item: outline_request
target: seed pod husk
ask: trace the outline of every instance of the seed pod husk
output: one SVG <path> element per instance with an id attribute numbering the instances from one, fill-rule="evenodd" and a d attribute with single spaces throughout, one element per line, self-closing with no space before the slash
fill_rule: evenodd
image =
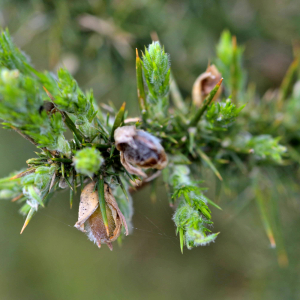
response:
<path id="1" fill-rule="evenodd" d="M 148 176 L 140 169 L 132 165 L 135 165 L 141 168 L 148 169 L 146 168 L 162 169 L 166 167 L 168 161 L 167 156 L 165 152 L 158 139 L 147 132 L 142 130 L 137 130 L 135 126 L 124 126 L 116 129 L 114 135 L 115 142 L 116 148 L 120 151 L 121 163 L 129 173 L 144 177 Z"/>
<path id="2" fill-rule="evenodd" d="M 109 186 L 106 184 L 104 184 L 104 193 L 106 205 L 106 210 L 109 232 L 108 236 L 106 230 L 99 205 L 98 193 L 95 189 L 95 182 L 92 182 L 86 185 L 81 194 L 80 201 L 78 219 L 77 223 L 74 226 L 79 230 L 86 233 L 91 241 L 97 244 L 100 249 L 102 243 L 106 243 L 111 251 L 113 249 L 112 242 L 116 240 L 119 236 L 121 232 L 122 226 L 123 224 L 125 228 L 125 234 L 128 235 L 128 230 L 125 218 L 121 212 Z"/>
<path id="3" fill-rule="evenodd" d="M 220 80 L 221 80 L 222 76 L 220 72 L 218 70 L 215 65 L 209 65 L 204 73 L 201 74 L 196 80 L 193 86 L 192 94 L 193 102 L 197 107 L 200 107 L 205 98 L 206 98 Z M 220 95 L 222 91 L 222 88 L 220 87 L 213 100 L 214 101 L 219 98 Z"/>

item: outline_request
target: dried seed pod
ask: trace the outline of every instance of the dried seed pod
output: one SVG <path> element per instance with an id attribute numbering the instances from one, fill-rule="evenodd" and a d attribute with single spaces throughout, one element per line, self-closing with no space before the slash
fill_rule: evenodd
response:
<path id="1" fill-rule="evenodd" d="M 125 218 L 121 212 L 109 186 L 106 184 L 104 184 L 104 193 L 106 205 L 106 211 L 108 223 L 109 231 L 109 237 L 107 234 L 106 230 L 99 205 L 98 193 L 95 189 L 95 182 L 91 182 L 90 184 L 86 185 L 81 194 L 80 201 L 78 219 L 77 223 L 74 226 L 81 231 L 86 233 L 91 241 L 97 244 L 100 249 L 102 243 L 106 243 L 111 251 L 113 249 L 112 242 L 116 240 L 119 236 L 121 232 L 122 225 L 124 225 L 126 235 L 128 235 L 128 230 Z"/>
<path id="2" fill-rule="evenodd" d="M 220 80 L 221 80 L 222 76 L 219 72 L 215 65 L 211 65 L 207 67 L 206 71 L 199 76 L 194 83 L 192 93 L 193 103 L 198 107 L 200 106 L 206 97 L 213 89 Z M 217 100 L 220 95 L 222 91 L 222 88 L 220 87 L 213 100 Z"/>
<path id="3" fill-rule="evenodd" d="M 143 177 L 147 177 L 145 173 L 140 169 L 133 166 L 132 164 L 145 169 L 149 168 L 162 169 L 166 167 L 168 161 L 167 156 L 165 152 L 158 139 L 150 134 L 142 130 L 137 130 L 135 126 L 123 126 L 125 127 L 120 127 L 115 130 L 114 136 L 116 148 L 120 151 L 121 161 L 122 164 L 129 173 L 141 176 Z"/>

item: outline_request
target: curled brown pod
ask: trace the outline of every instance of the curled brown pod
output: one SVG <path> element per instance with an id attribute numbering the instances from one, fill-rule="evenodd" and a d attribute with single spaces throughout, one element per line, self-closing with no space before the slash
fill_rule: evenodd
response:
<path id="1" fill-rule="evenodd" d="M 207 67 L 206 71 L 199 76 L 194 83 L 192 93 L 193 103 L 198 107 L 200 106 L 206 97 L 213 89 L 220 80 L 221 80 L 222 76 L 220 72 L 218 70 L 215 65 L 212 64 Z M 214 100 L 218 99 L 222 91 L 222 87 L 220 87 L 213 100 Z"/>
<path id="2" fill-rule="evenodd" d="M 114 136 L 116 148 L 120 151 L 121 163 L 129 173 L 144 177 L 148 176 L 139 168 L 147 169 L 148 168 L 161 169 L 165 168 L 168 162 L 167 156 L 164 149 L 157 138 L 145 131 L 136 129 L 136 126 L 123 126 L 125 127 L 120 127 L 115 130 Z M 135 165 L 141 168 L 134 167 Z"/>
<path id="3" fill-rule="evenodd" d="M 108 224 L 109 232 L 108 236 L 103 220 L 99 204 L 98 192 L 95 189 L 95 182 L 92 182 L 86 185 L 81 194 L 80 201 L 78 217 L 78 221 L 74 226 L 81 231 L 86 233 L 89 239 L 95 243 L 96 243 L 99 248 L 101 247 L 101 243 L 106 243 L 111 251 L 113 249 L 112 242 L 116 240 L 119 236 L 121 232 L 122 224 L 125 228 L 125 232 L 128 236 L 128 230 L 125 218 L 119 208 L 110 188 L 107 184 L 104 184 L 104 193 L 106 205 L 106 212 Z"/>

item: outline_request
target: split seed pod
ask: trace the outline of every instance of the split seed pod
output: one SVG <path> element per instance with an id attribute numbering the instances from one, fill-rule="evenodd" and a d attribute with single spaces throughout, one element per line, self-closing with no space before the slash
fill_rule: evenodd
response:
<path id="1" fill-rule="evenodd" d="M 207 67 L 206 71 L 199 76 L 196 80 L 193 86 L 192 94 L 193 102 L 197 107 L 201 107 L 200 106 L 206 97 L 213 89 L 220 80 L 221 80 L 222 76 L 219 72 L 215 65 L 211 65 Z M 220 87 L 213 100 L 214 100 L 218 99 L 222 91 L 222 87 Z"/>
<path id="2" fill-rule="evenodd" d="M 165 152 L 158 139 L 150 134 L 142 130 L 137 130 L 135 126 L 123 126 L 125 127 L 120 127 L 115 130 L 114 136 L 116 148 L 120 151 L 121 162 L 124 167 L 129 173 L 144 177 L 148 177 L 141 169 L 137 168 L 132 165 L 133 164 L 139 167 L 147 169 L 147 168 L 162 169 L 166 167 L 168 161 L 167 156 Z"/>
<path id="3" fill-rule="evenodd" d="M 112 242 L 116 240 L 119 236 L 121 232 L 122 225 L 124 225 L 126 235 L 128 235 L 128 230 L 125 218 L 121 212 L 109 186 L 106 184 L 104 184 L 104 194 L 106 205 L 106 212 L 108 224 L 109 232 L 109 236 L 108 236 L 103 220 L 99 204 L 98 192 L 95 189 L 95 182 L 92 182 L 86 185 L 81 194 L 80 201 L 78 219 L 77 223 L 74 226 L 79 230 L 86 233 L 89 239 L 98 245 L 99 249 L 101 247 L 101 243 L 106 243 L 111 251 L 113 249 Z"/>

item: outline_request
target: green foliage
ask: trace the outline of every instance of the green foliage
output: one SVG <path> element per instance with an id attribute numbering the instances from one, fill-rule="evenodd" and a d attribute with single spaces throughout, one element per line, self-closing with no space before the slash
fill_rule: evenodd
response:
<path id="1" fill-rule="evenodd" d="M 70 148 L 69 143 L 64 139 L 63 132 L 65 131 L 61 114 L 59 113 L 54 113 L 49 117 L 43 107 L 44 103 L 40 94 L 42 92 L 38 87 L 38 82 L 33 78 L 22 74 L 17 70 L 9 70 L 3 67 L 0 71 L 0 118 L 5 121 L 5 125 L 6 127 L 19 130 L 27 136 L 33 139 L 35 143 L 41 147 L 46 147 L 50 150 L 57 150 L 68 156 L 70 155 Z"/>
<path id="2" fill-rule="evenodd" d="M 20 179 L 12 181 L 11 178 L 17 174 L 17 172 L 13 172 L 7 177 L 0 179 L 0 198 L 1 200 L 5 200 L 14 199 L 14 198 L 19 196 L 22 192 L 22 186 L 20 183 Z"/>
<path id="3" fill-rule="evenodd" d="M 221 208 L 205 195 L 206 188 L 198 186 L 202 183 L 199 177 L 200 169 L 207 165 L 221 182 L 227 178 L 221 175 L 228 169 L 241 170 L 250 177 L 252 171 L 268 165 L 285 165 L 286 147 L 279 144 L 280 138 L 275 137 L 275 125 L 267 127 L 263 131 L 257 128 L 263 121 L 270 125 L 270 114 L 265 114 L 266 107 L 250 101 L 245 105 L 246 99 L 251 99 L 244 89 L 245 81 L 245 73 L 242 67 L 242 50 L 228 32 L 224 32 L 217 47 L 217 65 L 224 78 L 226 86 L 225 93 L 229 92 L 227 100 L 215 99 L 222 83 L 222 79 L 211 89 L 202 104 L 196 108 L 187 101 L 183 101 L 175 84 L 170 85 L 170 61 L 169 56 L 158 42 L 153 42 L 145 51 L 141 59 L 136 55 L 137 92 L 142 118 L 135 125 L 159 138 L 168 156 L 168 164 L 162 171 L 162 179 L 168 192 L 170 206 L 175 207 L 174 220 L 180 240 L 181 251 L 185 244 L 188 249 L 201 245 L 206 245 L 215 240 L 218 234 L 211 231 L 213 223 L 211 207 Z M 127 221 L 131 222 L 132 212 L 132 202 L 128 190 L 138 177 L 127 165 L 133 161 L 134 154 L 147 159 L 150 155 L 161 155 L 156 146 L 143 135 L 144 140 L 132 142 L 135 137 L 125 136 L 133 150 L 127 156 L 132 160 L 127 163 L 122 150 L 127 145 L 119 145 L 120 153 L 116 148 L 114 141 L 114 133 L 117 128 L 133 121 L 126 119 L 125 102 L 118 112 L 113 106 L 106 106 L 110 114 L 105 115 L 97 106 L 92 92 L 83 93 L 70 73 L 64 69 L 60 69 L 56 75 L 38 72 L 31 67 L 23 54 L 15 48 L 6 32 L 1 35 L 0 78 L 0 118 L 4 120 L 5 127 L 15 130 L 42 150 L 37 156 L 26 161 L 30 169 L 15 176 L 13 185 L 6 179 L 0 180 L 1 198 L 18 197 L 17 201 L 23 203 L 20 213 L 27 215 L 23 230 L 40 206 L 46 206 L 51 196 L 60 189 L 70 188 L 70 206 L 78 185 L 82 186 L 91 179 L 96 182 L 104 225 L 108 233 L 108 217 L 105 210 L 104 183 L 111 185 L 117 202 Z M 293 137 L 292 129 L 286 125 L 284 117 L 277 126 L 281 126 Z M 64 135 L 66 125 L 72 133 L 74 137 L 67 140 Z M 146 180 L 152 180 L 158 173 L 148 170 Z M 288 96 L 287 87 L 291 84 L 286 81 L 282 95 Z M 171 93 L 175 107 L 170 107 L 169 90 Z M 254 115 L 252 111 L 258 111 L 260 120 Z M 153 165 L 158 169 L 162 167 Z"/>
<path id="4" fill-rule="evenodd" d="M 8 30 L 5 30 L 7 31 L 1 33 L 0 46 L 0 66 L 6 68 L 10 70 L 17 70 L 22 73 L 25 74 L 29 74 L 31 73 L 31 69 L 29 65 L 29 62 L 27 58 L 19 49 L 15 47 L 10 38 L 10 36 Z"/>
<path id="5" fill-rule="evenodd" d="M 252 138 L 248 141 L 247 146 L 251 149 L 253 149 L 254 154 L 260 159 L 269 159 L 273 160 L 278 163 L 282 163 L 282 155 L 286 152 L 286 148 L 283 146 L 279 144 L 280 137 L 275 139 L 273 138 L 269 135 L 261 135 Z"/>
<path id="6" fill-rule="evenodd" d="M 75 169 L 77 173 L 91 177 L 94 176 L 92 175 L 98 171 L 99 171 L 101 165 L 103 161 L 103 159 L 100 153 L 97 149 L 93 148 L 84 148 L 84 149 L 77 151 L 73 158 Z"/>
<path id="7" fill-rule="evenodd" d="M 206 119 L 210 124 L 211 128 L 217 127 L 215 128 L 222 127 L 228 127 L 232 125 L 237 117 L 241 111 L 245 106 L 245 105 L 242 106 L 238 108 L 235 104 L 232 103 L 230 99 L 227 99 L 226 102 L 213 103 L 207 111 L 206 115 Z"/>
<path id="8" fill-rule="evenodd" d="M 228 94 L 231 95 L 234 102 L 238 101 L 237 97 L 242 97 L 244 92 L 245 82 L 245 73 L 242 67 L 242 56 L 244 48 L 237 45 L 236 39 L 233 35 L 232 37 L 230 32 L 226 30 L 222 34 L 219 42 L 216 48 L 217 59 L 216 60 L 216 64 L 219 70 L 224 78 L 225 85 L 228 90 Z"/>
<path id="9" fill-rule="evenodd" d="M 153 115 L 156 114 L 160 115 L 163 113 L 165 114 L 169 104 L 168 97 L 169 88 L 170 80 L 170 65 L 169 56 L 164 50 L 161 46 L 159 42 L 154 42 L 147 47 L 149 49 L 145 48 L 145 53 L 142 57 L 142 66 L 144 78 L 146 82 L 148 90 L 147 101 L 149 103 L 148 107 L 153 111 Z"/>
<path id="10" fill-rule="evenodd" d="M 22 193 L 20 199 L 17 201 L 24 204 L 23 205 L 20 210 L 20 214 L 27 215 L 27 219 L 22 230 L 25 228 L 35 212 L 38 211 L 39 206 L 44 207 L 47 203 L 51 194 L 50 193 L 51 183 L 55 175 L 56 169 L 57 171 L 57 166 L 54 164 L 48 167 L 42 166 L 37 168 L 33 170 L 34 172 L 26 175 L 22 177 L 21 182 L 17 181 L 14 182 L 16 187 L 22 186 Z"/>
<path id="11" fill-rule="evenodd" d="M 75 124 L 82 132 L 85 137 L 91 138 L 97 134 L 95 127 L 94 119 L 97 113 L 97 112 L 94 106 L 94 98 L 92 93 L 85 95 L 80 89 L 77 84 L 75 80 L 68 71 L 64 69 L 60 69 L 58 72 L 58 93 L 54 94 L 54 102 L 59 109 L 66 112 L 71 114 L 71 118 L 72 118 Z"/>
<path id="12" fill-rule="evenodd" d="M 146 82 L 149 89 L 149 94 L 150 100 L 157 101 L 164 98 L 168 94 L 169 90 L 170 66 L 169 57 L 168 55 L 161 46 L 159 42 L 154 42 L 147 48 L 149 49 L 145 48 L 145 54 L 143 54 L 143 69 Z"/>

